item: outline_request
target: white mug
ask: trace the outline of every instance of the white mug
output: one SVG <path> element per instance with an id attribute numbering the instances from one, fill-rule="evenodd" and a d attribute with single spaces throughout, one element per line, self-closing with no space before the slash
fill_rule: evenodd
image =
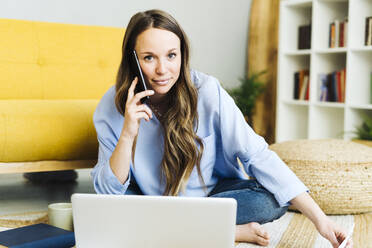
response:
<path id="1" fill-rule="evenodd" d="M 72 208 L 72 204 L 70 203 L 55 203 L 48 205 L 48 212 L 49 224 L 66 230 L 73 231 L 73 225 Z"/>

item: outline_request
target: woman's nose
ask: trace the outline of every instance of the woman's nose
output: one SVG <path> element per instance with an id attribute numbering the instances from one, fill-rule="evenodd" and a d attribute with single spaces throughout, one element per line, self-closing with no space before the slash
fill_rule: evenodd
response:
<path id="1" fill-rule="evenodd" d="M 156 73 L 159 74 L 164 74 L 166 71 L 166 66 L 164 61 L 160 60 L 159 60 L 156 67 Z"/>

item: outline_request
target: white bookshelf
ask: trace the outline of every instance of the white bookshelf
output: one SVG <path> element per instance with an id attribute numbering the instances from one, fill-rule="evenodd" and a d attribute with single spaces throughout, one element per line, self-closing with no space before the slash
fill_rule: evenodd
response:
<path id="1" fill-rule="evenodd" d="M 361 124 L 363 115 L 372 116 L 372 107 L 370 75 L 372 71 L 372 46 L 364 47 L 365 25 L 365 18 L 372 15 L 372 0 L 281 0 L 280 8 L 277 96 L 276 137 L 276 142 L 297 139 L 309 139 L 330 138 L 349 139 L 354 137 L 355 128 Z M 329 73 L 346 68 L 346 78 L 345 103 L 319 101 L 318 78 L 319 73 Z M 328 48 L 329 24 L 336 19 L 343 20 L 346 16 L 348 20 L 348 27 L 347 46 L 340 48 Z M 294 83 L 294 72 L 307 68 L 310 72 L 310 88 L 308 101 L 293 99 Z M 303 50 L 297 50 L 298 38 L 298 26 L 311 23 L 311 49 Z"/>

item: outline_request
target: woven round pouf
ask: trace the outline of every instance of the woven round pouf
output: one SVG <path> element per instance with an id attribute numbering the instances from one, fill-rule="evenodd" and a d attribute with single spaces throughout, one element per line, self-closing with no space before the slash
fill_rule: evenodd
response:
<path id="1" fill-rule="evenodd" d="M 363 213 L 372 211 L 372 148 L 354 142 L 334 139 L 326 140 L 300 140 L 283 142 L 271 145 L 270 149 L 277 153 L 280 158 L 286 163 L 310 190 L 310 194 L 326 214 L 352 214 Z"/>

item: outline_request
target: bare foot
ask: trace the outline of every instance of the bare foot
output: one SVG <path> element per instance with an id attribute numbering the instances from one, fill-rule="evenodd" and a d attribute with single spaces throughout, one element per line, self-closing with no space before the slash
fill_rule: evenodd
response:
<path id="1" fill-rule="evenodd" d="M 235 241 L 238 242 L 242 242 L 255 243 L 263 246 L 267 246 L 269 243 L 269 239 L 270 239 L 268 234 L 260 224 L 255 222 L 251 222 L 243 225 L 237 225 L 236 228 L 236 234 Z"/>

